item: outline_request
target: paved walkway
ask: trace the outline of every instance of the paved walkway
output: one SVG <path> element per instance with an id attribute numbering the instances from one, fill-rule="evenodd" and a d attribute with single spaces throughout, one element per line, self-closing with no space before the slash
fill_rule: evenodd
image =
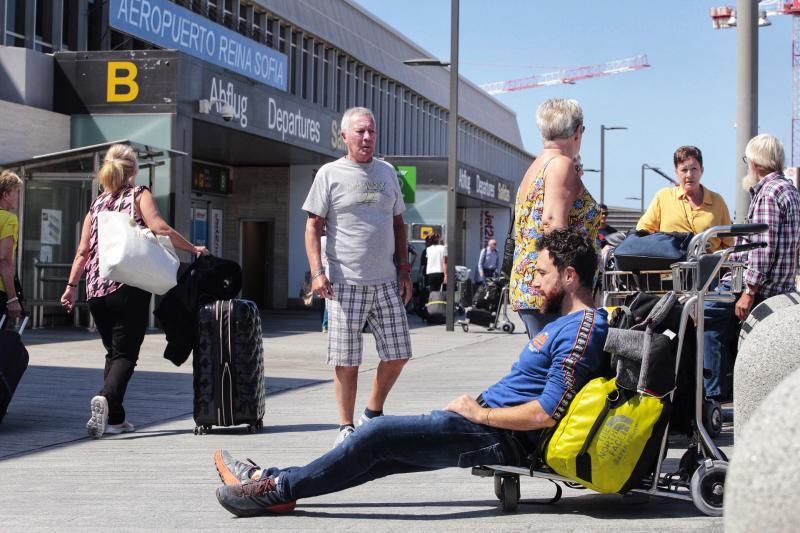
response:
<path id="1" fill-rule="evenodd" d="M 312 313 L 268 314 L 264 320 L 268 397 L 264 431 L 250 436 L 241 428 L 215 430 L 211 435 L 193 435 L 191 365 L 176 367 L 161 357 L 165 339 L 158 332 L 147 336 L 126 403 L 129 417 L 137 426 L 137 433 L 92 440 L 85 433 L 89 399 L 99 387 L 102 379 L 100 342 L 96 335 L 68 330 L 35 330 L 25 334 L 32 361 L 0 430 L 0 531 L 219 530 L 246 528 L 293 530 L 417 531 L 468 530 L 603 531 L 722 530 L 722 520 L 701 516 L 691 504 L 655 498 L 647 505 L 628 505 L 618 496 L 566 489 L 563 501 L 553 506 L 521 505 L 517 514 L 505 514 L 499 510 L 490 480 L 471 476 L 468 471 L 455 469 L 390 477 L 337 494 L 301 501 L 293 515 L 236 520 L 217 504 L 214 492 L 219 483 L 212 461 L 213 450 L 221 447 L 265 465 L 303 464 L 330 447 L 336 435 L 336 414 L 330 370 L 324 365 L 326 337 L 318 331 L 317 315 Z M 414 414 L 440 408 L 459 393 L 475 394 L 505 374 L 526 340 L 520 323 L 514 335 L 477 328 L 447 333 L 444 326 L 423 326 L 412 316 L 414 359 L 405 369 L 386 405 L 388 414 Z M 377 356 L 369 336 L 356 410 L 364 406 Z M 550 497 L 550 484 L 542 480 L 522 479 L 522 499 Z M 732 428 L 727 424 L 721 440 L 730 445 Z M 682 450 L 673 450 L 669 456 L 674 460 Z"/>

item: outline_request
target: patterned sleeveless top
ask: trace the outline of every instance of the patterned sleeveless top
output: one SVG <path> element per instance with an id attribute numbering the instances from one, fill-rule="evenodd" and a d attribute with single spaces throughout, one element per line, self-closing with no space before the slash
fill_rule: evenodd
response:
<path id="1" fill-rule="evenodd" d="M 101 211 L 116 210 L 130 213 L 132 197 L 139 194 L 148 187 L 140 186 L 133 189 L 135 195 L 131 195 L 131 187 L 127 187 L 113 194 L 107 192 L 98 196 L 92 204 L 89 210 L 91 218 L 89 246 L 87 261 L 85 265 L 87 299 L 102 297 L 117 291 L 123 284 L 102 278 L 99 273 L 98 234 L 98 223 L 97 216 Z M 143 219 L 139 210 L 135 208 L 135 219 L 138 225 L 146 227 Z"/>
<path id="2" fill-rule="evenodd" d="M 536 174 L 531 187 L 528 191 L 518 190 L 515 208 L 515 225 L 514 229 L 515 241 L 514 258 L 509 287 L 510 301 L 514 310 L 525 309 L 541 309 L 542 299 L 533 289 L 532 284 L 535 272 L 537 256 L 536 243 L 544 235 L 544 226 L 542 220 L 545 190 L 545 171 L 552 158 Z M 568 217 L 568 226 L 588 234 L 594 243 L 597 239 L 601 216 L 597 203 L 584 186 L 570 209 Z"/>

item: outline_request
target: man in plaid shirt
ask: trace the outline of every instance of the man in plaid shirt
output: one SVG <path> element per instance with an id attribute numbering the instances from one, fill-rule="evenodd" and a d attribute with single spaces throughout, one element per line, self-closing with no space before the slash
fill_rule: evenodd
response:
<path id="1" fill-rule="evenodd" d="M 746 223 L 769 224 L 768 232 L 747 238 L 747 242 L 765 242 L 768 246 L 734 255 L 732 259 L 745 262 L 747 266 L 744 276 L 745 290 L 734 303 L 707 302 L 705 306 L 704 367 L 711 370 L 712 377 L 705 379 L 706 397 L 717 400 L 729 396 L 729 381 L 724 379 L 732 360 L 728 353 L 732 333 L 737 332 L 736 322 L 745 320 L 753 307 L 769 297 L 795 290 L 795 281 L 798 271 L 798 252 L 800 245 L 800 191 L 783 175 L 784 161 L 784 150 L 780 141 L 772 135 L 760 134 L 747 143 L 744 160 L 748 167 L 748 174 L 743 180 L 742 186 L 752 194 Z M 729 290 L 729 282 L 723 280 L 719 286 Z"/>

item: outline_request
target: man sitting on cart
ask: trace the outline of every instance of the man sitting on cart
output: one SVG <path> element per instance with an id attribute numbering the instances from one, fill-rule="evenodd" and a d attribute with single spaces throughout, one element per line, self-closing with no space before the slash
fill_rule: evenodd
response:
<path id="1" fill-rule="evenodd" d="M 592 285 L 597 260 L 594 242 L 574 230 L 555 230 L 536 243 L 540 253 L 533 285 L 543 297 L 548 312 L 561 312 L 561 317 L 549 324 L 526 345 L 508 375 L 484 391 L 477 399 L 465 394 L 450 402 L 445 409 L 418 416 L 382 416 L 359 428 L 341 445 L 302 467 L 263 468 L 236 460 L 223 450 L 215 452 L 215 465 L 224 485 L 217 490 L 217 497 L 222 506 L 238 517 L 289 512 L 294 509 L 296 500 L 339 491 L 390 475 L 455 467 L 465 468 L 490 464 L 523 465 L 538 440 L 539 430 L 555 426 L 565 413 L 572 398 L 588 380 L 597 375 L 603 366 L 603 348 L 607 332 L 607 313 L 593 308 Z"/>

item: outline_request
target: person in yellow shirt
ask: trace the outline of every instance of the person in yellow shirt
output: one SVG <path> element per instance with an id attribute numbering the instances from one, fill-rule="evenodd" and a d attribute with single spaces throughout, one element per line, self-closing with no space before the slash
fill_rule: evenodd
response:
<path id="1" fill-rule="evenodd" d="M 673 157 L 676 175 L 679 181 L 679 186 L 660 189 L 637 224 L 636 229 L 651 232 L 686 232 L 697 234 L 713 226 L 731 224 L 731 219 L 727 205 L 721 196 L 700 184 L 703 173 L 702 153 L 700 149 L 694 146 L 681 146 L 675 152 Z M 724 247 L 733 246 L 734 238 L 712 238 L 709 243 L 712 252 Z"/>
<path id="2" fill-rule="evenodd" d="M 7 170 L 0 173 L 0 316 L 8 313 L 8 323 L 20 316 L 22 309 L 15 290 L 14 280 L 15 256 L 18 238 L 18 220 L 16 215 L 10 211 L 17 209 L 22 181 L 15 173 Z"/>

